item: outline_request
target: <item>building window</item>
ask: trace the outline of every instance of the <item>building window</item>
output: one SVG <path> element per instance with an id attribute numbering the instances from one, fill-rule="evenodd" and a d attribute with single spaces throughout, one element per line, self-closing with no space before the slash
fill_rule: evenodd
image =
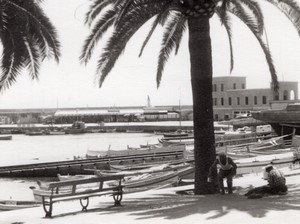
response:
<path id="1" fill-rule="evenodd" d="M 224 103 L 224 98 L 221 98 L 221 104 L 223 107 Z"/>
<path id="2" fill-rule="evenodd" d="M 217 105 L 217 98 L 212 99 L 214 100 L 214 105 Z"/>
<path id="3" fill-rule="evenodd" d="M 233 84 L 233 89 L 236 89 L 236 83 Z"/>
<path id="4" fill-rule="evenodd" d="M 249 98 L 247 97 L 245 97 L 245 105 L 248 105 L 249 103 Z"/>
<path id="5" fill-rule="evenodd" d="M 267 97 L 266 96 L 262 96 L 262 104 L 267 104 Z"/>
<path id="6" fill-rule="evenodd" d="M 257 96 L 254 96 L 254 104 L 257 105 Z"/>
<path id="7" fill-rule="evenodd" d="M 245 89 L 245 84 L 242 84 L 242 89 Z"/>
<path id="8" fill-rule="evenodd" d="M 237 97 L 237 105 L 240 105 L 240 97 Z"/>
<path id="9" fill-rule="evenodd" d="M 229 97 L 228 100 L 228 104 L 231 105 L 232 103 L 231 97 Z"/>
<path id="10" fill-rule="evenodd" d="M 225 91 L 224 90 L 224 84 L 221 84 L 221 92 Z"/>
<path id="11" fill-rule="evenodd" d="M 217 84 L 214 84 L 214 88 L 215 90 L 213 91 L 217 92 Z"/>
<path id="12" fill-rule="evenodd" d="M 284 90 L 283 95 L 283 100 L 288 100 L 288 91 L 286 90 Z"/>

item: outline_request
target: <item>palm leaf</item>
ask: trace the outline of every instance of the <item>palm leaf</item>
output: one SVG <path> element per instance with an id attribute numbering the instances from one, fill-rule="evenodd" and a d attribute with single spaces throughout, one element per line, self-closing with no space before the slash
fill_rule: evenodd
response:
<path id="1" fill-rule="evenodd" d="M 167 11 L 161 12 L 163 13 L 158 14 L 153 22 L 150 30 L 145 40 L 146 41 L 144 41 L 139 54 L 139 56 L 140 58 L 142 54 L 144 49 L 151 37 L 154 31 L 157 26 L 157 25 L 162 24 L 164 24 L 167 19 L 169 15 L 169 11 L 165 10 Z"/>
<path id="2" fill-rule="evenodd" d="M 115 64 L 117 60 L 125 48 L 127 43 L 134 33 L 146 22 L 156 14 L 157 14 L 167 6 L 164 2 L 160 2 L 157 4 L 148 3 L 150 4 L 148 5 L 144 3 L 142 4 L 136 4 L 134 8 L 130 9 L 115 25 L 115 31 L 109 40 L 98 62 L 97 73 L 101 75 L 99 79 L 99 86 L 101 87 L 106 77 L 111 70 Z"/>
<path id="3" fill-rule="evenodd" d="M 177 14 L 174 14 L 172 20 L 171 18 L 167 24 L 166 24 L 163 35 L 162 46 L 159 55 L 157 71 L 156 79 L 157 83 L 157 87 L 159 87 L 164 67 L 169 58 L 171 51 L 174 50 L 181 39 L 182 33 L 184 30 L 186 19 L 185 17 L 181 16 L 181 13 L 176 13 Z"/>
<path id="4" fill-rule="evenodd" d="M 80 56 L 80 60 L 83 62 L 87 63 L 89 60 L 93 52 L 93 50 L 95 46 L 104 33 L 106 32 L 108 28 L 112 26 L 114 21 L 116 17 L 116 11 L 114 10 L 109 10 L 95 25 L 91 32 L 91 33 L 88 38 L 87 38 L 83 47 L 82 53 Z"/>
<path id="5" fill-rule="evenodd" d="M 32 7 L 30 11 L 28 9 L 16 4 L 10 0 L 6 0 L 7 4 L 11 5 L 16 10 L 20 13 L 22 13 L 26 14 L 29 21 L 35 25 L 35 26 L 40 28 L 43 35 L 49 46 L 51 51 L 53 52 L 54 57 L 58 62 L 60 56 L 59 47 L 60 44 L 56 36 L 57 36 L 55 28 L 52 25 L 49 20 L 44 14 L 41 8 L 38 6 L 34 4 L 22 4 L 27 7 Z M 32 14 L 32 12 L 36 12 L 36 15 Z"/>
<path id="6" fill-rule="evenodd" d="M 219 17 L 226 30 L 228 37 L 230 52 L 230 71 L 231 73 L 234 67 L 234 62 L 233 49 L 232 36 L 232 32 L 231 27 L 230 18 L 227 13 L 222 13 L 221 9 L 218 7 L 216 7 L 216 13 Z"/>
<path id="7" fill-rule="evenodd" d="M 300 8 L 296 1 L 290 0 L 279 0 L 281 1 L 275 0 L 264 0 L 272 4 L 285 14 L 285 15 L 291 22 L 294 26 L 298 33 L 299 36 L 300 34 Z"/>
<path id="8" fill-rule="evenodd" d="M 256 23 L 254 21 L 253 23 L 253 18 L 242 8 L 238 5 L 235 5 L 235 7 L 227 10 L 236 16 L 247 25 L 247 26 L 254 35 L 258 41 L 265 55 L 266 60 L 268 65 L 272 80 L 274 87 L 274 91 L 278 91 L 279 87 L 276 70 L 273 61 L 271 53 L 268 46 L 265 42 L 260 34 L 259 30 Z"/>
<path id="9" fill-rule="evenodd" d="M 86 22 L 90 27 L 94 20 L 106 6 L 113 4 L 114 1 L 112 0 L 96 0 L 90 7 L 90 8 L 85 17 L 85 24 Z"/>

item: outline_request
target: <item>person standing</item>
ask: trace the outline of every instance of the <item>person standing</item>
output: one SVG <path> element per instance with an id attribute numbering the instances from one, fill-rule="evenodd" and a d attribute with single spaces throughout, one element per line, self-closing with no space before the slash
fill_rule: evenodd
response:
<path id="1" fill-rule="evenodd" d="M 225 194 L 225 190 L 223 180 L 225 177 L 227 181 L 228 193 L 231 194 L 232 192 L 233 182 L 233 178 L 236 174 L 237 166 L 232 159 L 233 158 L 228 157 L 225 152 L 219 152 L 216 159 L 212 165 L 209 170 L 209 176 L 208 174 L 209 179 L 212 179 L 214 173 L 218 166 L 219 167 L 218 176 L 218 185 L 219 191 L 221 194 Z"/>

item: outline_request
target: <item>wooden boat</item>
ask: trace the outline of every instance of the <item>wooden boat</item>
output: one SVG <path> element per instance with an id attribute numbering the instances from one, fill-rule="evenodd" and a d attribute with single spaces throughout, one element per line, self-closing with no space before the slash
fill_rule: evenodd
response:
<path id="1" fill-rule="evenodd" d="M 143 130 L 134 130 L 128 129 L 127 128 L 126 133 L 142 133 L 145 131 Z"/>
<path id="2" fill-rule="evenodd" d="M 52 135 L 64 135 L 67 133 L 64 131 L 56 130 L 53 130 L 49 131 L 45 134 Z"/>
<path id="3" fill-rule="evenodd" d="M 89 171 L 92 169 L 109 169 L 109 164 L 120 164 L 124 165 L 135 164 L 140 164 L 150 162 L 152 163 L 157 162 L 163 162 L 180 160 L 184 158 L 184 148 L 170 147 L 165 147 L 159 150 L 151 151 L 144 150 L 143 152 L 129 155 L 123 154 L 119 154 L 112 156 L 108 156 L 97 158 L 82 159 L 40 163 L 18 165 L 6 166 L 0 167 L 0 177 L 57 177 L 58 173 L 63 175 L 68 174 L 72 175 L 85 174 L 94 174 L 94 171 Z"/>
<path id="4" fill-rule="evenodd" d="M 85 127 L 85 123 L 81 121 L 77 121 L 73 123 L 71 128 L 66 128 L 65 131 L 66 134 L 80 134 L 85 133 L 86 129 Z"/>
<path id="5" fill-rule="evenodd" d="M 25 135 L 32 136 L 38 136 L 43 135 L 46 133 L 43 131 L 27 131 L 26 130 Z"/>
<path id="6" fill-rule="evenodd" d="M 287 167 L 292 164 L 295 159 L 293 152 L 288 152 L 286 153 L 279 154 L 273 155 L 265 155 L 249 158 L 240 159 L 235 161 L 237 165 L 237 174 L 244 174 L 256 172 L 261 172 L 261 168 L 269 164 L 272 164 L 278 168 L 285 167 Z"/>
<path id="7" fill-rule="evenodd" d="M 7 211 L 20 209 L 36 207 L 41 205 L 41 203 L 36 201 L 31 201 L 7 200 L 0 200 L 0 210 Z"/>
<path id="8" fill-rule="evenodd" d="M 12 140 L 12 135 L 8 135 L 2 136 L 0 134 L 0 140 Z"/>
<path id="9" fill-rule="evenodd" d="M 134 174 L 139 173 L 146 173 L 159 171 L 174 170 L 189 166 L 193 163 L 194 160 L 188 160 L 184 159 L 182 160 L 167 162 L 163 161 L 163 162 L 152 163 L 148 163 L 129 165 L 110 165 L 110 170 L 108 171 L 102 171 L 105 172 L 110 172 L 112 171 L 117 172 L 126 171 L 130 171 Z"/>
<path id="10" fill-rule="evenodd" d="M 188 139 L 190 138 L 186 139 L 184 138 L 171 140 L 167 140 L 163 138 L 162 139 L 158 139 L 158 140 L 163 146 L 178 145 L 190 145 L 194 144 L 194 139 Z"/>
<path id="11" fill-rule="evenodd" d="M 281 110 L 272 110 L 260 111 L 252 112 L 252 115 L 255 119 L 263 121 L 270 124 L 274 130 L 278 135 L 291 134 L 295 131 L 295 134 L 300 135 L 300 105 L 299 103 L 295 103 L 293 104 L 288 104 L 286 108 Z"/>
<path id="12" fill-rule="evenodd" d="M 104 132 L 109 133 L 115 133 L 116 132 L 116 128 L 108 128 L 104 130 L 106 131 Z"/>
<path id="13" fill-rule="evenodd" d="M 164 137 L 166 138 L 171 137 L 187 137 L 189 134 L 185 132 L 179 131 L 175 131 L 177 132 L 164 133 L 163 136 Z"/>
<path id="14" fill-rule="evenodd" d="M 155 153 L 166 152 L 185 151 L 185 145 L 166 145 L 168 146 L 155 147 L 145 148 L 129 147 L 128 145 L 127 149 L 121 150 L 110 150 L 110 149 L 105 151 L 103 150 L 87 150 L 86 154 L 86 158 L 97 158 L 115 156 L 121 156 L 134 155 L 138 155 L 148 153 Z"/>
<path id="15" fill-rule="evenodd" d="M 160 144 L 158 143 L 151 144 L 147 143 L 148 144 L 140 144 L 140 147 L 143 148 L 156 148 L 160 146 Z"/>
<path id="16" fill-rule="evenodd" d="M 181 169 L 167 171 L 155 172 L 148 172 L 132 175 L 134 174 L 126 175 L 122 184 L 124 187 L 124 191 L 125 193 L 141 191 L 147 190 L 155 188 L 160 188 L 173 185 L 175 183 L 177 183 L 182 176 L 187 175 L 194 172 L 194 168 L 193 166 L 189 166 Z M 109 183 L 109 184 L 113 186 L 118 183 L 113 182 Z"/>

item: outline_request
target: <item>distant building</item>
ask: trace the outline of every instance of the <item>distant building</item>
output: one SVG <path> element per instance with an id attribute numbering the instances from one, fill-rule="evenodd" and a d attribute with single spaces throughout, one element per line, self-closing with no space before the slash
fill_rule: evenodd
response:
<path id="1" fill-rule="evenodd" d="M 246 89 L 246 77 L 226 76 L 224 77 L 214 77 L 212 89 L 213 89 L 213 96 L 214 118 L 216 120 L 226 120 L 234 118 L 241 115 L 245 115 L 246 116 L 250 114 L 250 111 L 265 110 L 270 109 L 271 103 L 278 102 L 286 101 L 287 102 L 293 100 L 298 99 L 298 82 L 279 82 L 280 87 L 279 88 L 278 94 L 274 94 L 272 82 L 270 85 L 270 88 L 266 89 L 261 88 L 259 89 Z"/>

